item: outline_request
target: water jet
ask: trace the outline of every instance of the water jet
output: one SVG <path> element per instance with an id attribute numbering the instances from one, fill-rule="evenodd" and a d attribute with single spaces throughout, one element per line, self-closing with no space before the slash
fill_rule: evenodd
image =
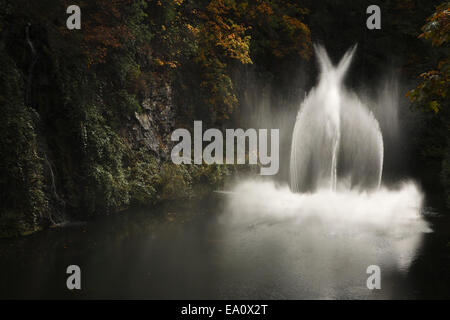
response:
<path id="1" fill-rule="evenodd" d="M 320 65 L 320 75 L 318 84 L 310 91 L 301 105 L 297 117 L 293 132 L 290 163 L 290 187 L 295 192 L 312 192 L 325 187 L 335 191 L 337 187 L 343 186 L 364 190 L 380 187 L 383 163 L 383 140 L 378 121 L 364 103 L 353 92 L 346 90 L 343 84 L 343 80 L 348 70 L 356 49 L 356 45 L 349 49 L 337 65 L 332 64 L 323 46 L 316 46 L 315 51 Z"/>

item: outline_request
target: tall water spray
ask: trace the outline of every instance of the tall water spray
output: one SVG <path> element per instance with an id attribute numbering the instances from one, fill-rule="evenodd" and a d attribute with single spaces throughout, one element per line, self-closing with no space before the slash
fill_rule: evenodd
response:
<path id="1" fill-rule="evenodd" d="M 294 126 L 291 150 L 290 169 L 290 181 L 291 189 L 296 192 L 304 192 L 327 188 L 334 190 L 339 186 L 344 186 L 360 189 L 366 189 L 380 186 L 382 173 L 383 159 L 383 141 L 378 122 L 370 111 L 358 98 L 355 94 L 345 89 L 343 85 L 343 80 L 352 60 L 356 46 L 348 50 L 336 66 L 332 64 L 324 48 L 316 45 L 315 50 L 320 66 L 320 76 L 318 85 L 310 91 L 301 106 Z"/>
<path id="2" fill-rule="evenodd" d="M 343 79 L 350 65 L 355 48 L 351 48 L 335 67 L 322 47 L 317 47 L 316 51 L 321 71 L 319 82 L 309 93 L 302 104 L 294 127 L 291 151 L 290 168 L 291 186 L 255 178 L 237 182 L 231 191 L 222 192 L 229 198 L 224 207 L 224 214 L 220 216 L 221 233 L 220 249 L 224 251 L 219 255 L 226 270 L 245 270 L 237 275 L 232 272 L 232 279 L 246 288 L 260 288 L 258 294 L 268 288 L 270 293 L 279 292 L 278 298 L 368 298 L 376 291 L 385 293 L 388 299 L 392 293 L 385 285 L 383 290 L 367 290 L 365 272 L 368 266 L 373 264 L 381 267 L 384 277 L 408 270 L 421 245 L 423 233 L 432 231 L 421 214 L 423 195 L 413 181 L 400 181 L 393 189 L 380 185 L 383 165 L 383 138 L 377 121 L 369 110 L 355 94 L 344 88 Z M 369 105 L 374 109 L 384 109 L 383 115 L 391 114 L 396 105 L 390 102 L 396 99 L 380 99 L 378 106 Z M 397 92 L 393 86 L 382 95 L 396 97 Z M 393 136 L 388 129 L 386 137 Z"/>

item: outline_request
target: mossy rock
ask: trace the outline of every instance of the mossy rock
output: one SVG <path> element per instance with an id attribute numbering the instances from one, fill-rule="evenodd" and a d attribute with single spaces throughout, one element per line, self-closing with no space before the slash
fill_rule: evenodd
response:
<path id="1" fill-rule="evenodd" d="M 41 227 L 34 223 L 30 223 L 24 213 L 12 212 L 14 211 L 7 211 L 9 212 L 4 212 L 0 214 L 0 238 L 6 238 L 11 237 L 24 236 L 29 235 L 37 231 L 41 230 Z"/>

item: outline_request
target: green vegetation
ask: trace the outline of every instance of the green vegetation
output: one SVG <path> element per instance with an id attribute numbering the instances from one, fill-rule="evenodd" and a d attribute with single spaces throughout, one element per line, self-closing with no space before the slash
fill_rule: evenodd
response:
<path id="1" fill-rule="evenodd" d="M 445 2 L 436 8 L 435 12 L 427 18 L 426 24 L 422 28 L 422 33 L 418 36 L 431 43 L 433 47 L 429 60 L 433 65 L 431 70 L 420 73 L 420 81 L 416 88 L 407 93 L 414 106 L 420 109 L 426 114 L 424 126 L 426 131 L 424 142 L 421 146 L 423 158 L 427 162 L 433 162 L 439 173 L 439 179 L 444 187 L 444 192 L 446 195 L 447 206 L 450 207 L 450 115 L 448 95 L 449 95 L 450 71 L 449 45 L 450 35 L 450 2 Z"/>
<path id="2" fill-rule="evenodd" d="M 19 234 L 26 234 L 38 229 L 40 219 L 45 216 L 47 209 L 47 203 L 44 193 L 43 163 L 37 152 L 37 146 L 36 129 L 32 119 L 33 115 L 32 111 L 24 105 L 21 93 L 23 82 L 12 61 L 7 57 L 3 49 L 0 49 L 0 56 L 3 66 L 0 71 L 0 77 L 2 85 L 2 91 L 0 97 L 0 104 L 2 108 L 2 116 L 0 126 L 1 141 L 0 146 L 0 153 L 2 157 L 0 165 L 0 185 L 2 204 L 0 214 L 0 234 L 8 236 Z"/>

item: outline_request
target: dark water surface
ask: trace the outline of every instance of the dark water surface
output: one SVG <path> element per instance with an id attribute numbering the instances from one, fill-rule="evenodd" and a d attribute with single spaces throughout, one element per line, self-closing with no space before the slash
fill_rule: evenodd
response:
<path id="1" fill-rule="evenodd" d="M 0 239 L 0 298 L 70 298 L 213 299 L 369 299 L 450 298 L 450 223 L 442 215 L 429 213 L 429 219 L 434 232 L 425 234 L 411 265 L 407 269 L 383 268 L 383 261 L 358 261 L 358 256 L 346 253 L 351 247 L 342 247 L 338 250 L 321 251 L 310 245 L 296 246 L 297 233 L 288 231 L 281 235 L 266 226 L 250 225 L 243 228 L 225 228 L 222 221 L 224 196 L 216 194 L 203 201 L 189 201 L 164 205 L 152 210 L 140 210 L 112 215 L 80 225 L 51 229 L 18 239 Z M 367 290 L 365 267 L 373 262 L 380 264 L 382 268 L 382 290 Z M 82 273 L 82 289 L 70 291 L 66 287 L 66 267 L 73 264 L 79 265 Z M 286 248 L 280 239 L 292 241 L 293 245 Z M 264 237 L 259 236 L 263 229 Z"/>

